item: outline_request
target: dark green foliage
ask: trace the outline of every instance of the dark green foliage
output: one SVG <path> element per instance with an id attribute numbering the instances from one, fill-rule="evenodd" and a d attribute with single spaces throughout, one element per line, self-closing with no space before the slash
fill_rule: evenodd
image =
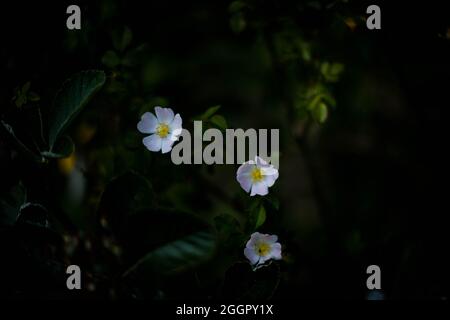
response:
<path id="1" fill-rule="evenodd" d="M 422 297 L 443 299 L 449 296 L 448 264 L 445 258 L 448 242 L 448 225 L 444 220 L 447 191 L 443 168 L 448 165 L 440 153 L 446 147 L 446 96 L 448 89 L 448 25 L 439 19 L 439 10 L 410 15 L 407 7 L 383 4 L 383 29 L 375 32 L 366 30 L 364 7 L 352 1 L 203 1 L 199 3 L 166 1 L 137 2 L 100 0 L 82 5 L 82 30 L 65 30 L 63 4 L 43 9 L 40 3 L 5 2 L 0 29 L 5 31 L 0 52 L 0 73 L 5 82 L 0 88 L 0 297 L 26 298 L 151 299 L 264 301 L 268 299 L 330 298 L 332 290 L 338 288 L 340 298 L 367 298 L 365 268 L 370 264 L 381 265 L 384 298 Z M 280 162 L 279 178 L 266 196 L 249 197 L 236 180 L 237 165 L 173 165 L 170 155 L 147 151 L 136 126 L 144 112 L 154 112 L 154 106 L 170 107 L 183 118 L 183 127 L 192 133 L 193 121 L 202 120 L 203 129 L 280 129 Z M 243 252 L 253 232 L 277 235 L 282 248 L 282 259 L 253 269 Z M 68 264 L 80 265 L 83 275 L 83 291 L 68 292 L 65 270 Z M 403 14 L 421 26 L 404 22 Z"/>
<path id="2" fill-rule="evenodd" d="M 51 152 L 58 138 L 70 124 L 88 102 L 96 91 L 97 91 L 102 87 L 106 80 L 104 72 L 100 71 L 85 71 L 75 75 L 64 83 L 63 86 L 57 94 L 54 102 L 49 123 L 49 139 L 50 150 Z"/>
<path id="3" fill-rule="evenodd" d="M 279 268 L 276 264 L 272 264 L 266 267 L 253 271 L 249 264 L 245 263 L 236 263 L 227 271 L 221 292 L 222 298 L 247 301 L 263 301 L 271 298 L 273 295 L 280 281 L 280 272 Z"/>
<path id="4" fill-rule="evenodd" d="M 211 257 L 214 251 L 215 245 L 215 239 L 209 232 L 198 232 L 177 240 L 165 244 L 149 252 L 127 271 L 124 276 L 131 276 L 135 278 L 141 276 L 147 276 L 158 277 L 160 274 L 165 275 L 169 275 L 187 270 L 196 266 L 200 263 Z"/>

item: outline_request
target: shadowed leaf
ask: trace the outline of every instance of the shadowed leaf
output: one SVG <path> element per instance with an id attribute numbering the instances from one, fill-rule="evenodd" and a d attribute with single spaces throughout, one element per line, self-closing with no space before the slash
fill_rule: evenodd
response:
<path id="1" fill-rule="evenodd" d="M 211 233 L 205 231 L 201 231 L 166 244 L 152 251 L 147 254 L 125 273 L 124 277 L 131 275 L 135 276 L 144 273 L 148 275 L 156 273 L 157 274 L 168 275 L 181 272 L 191 268 L 205 261 L 212 256 L 215 246 L 215 239 Z"/>
<path id="2" fill-rule="evenodd" d="M 98 71 L 92 70 L 90 71 L 84 71 L 77 74 L 65 82 L 60 90 L 57 94 L 54 103 L 50 121 L 49 140 L 50 150 L 51 152 L 57 139 L 70 124 L 92 97 L 94 93 L 100 89 L 105 82 L 105 75 L 103 71 Z"/>
<path id="3" fill-rule="evenodd" d="M 45 151 L 41 153 L 43 157 L 50 158 L 65 158 L 71 155 L 74 151 L 75 146 L 72 140 L 69 136 L 63 136 L 59 139 L 58 139 L 53 148 L 53 151 Z"/>

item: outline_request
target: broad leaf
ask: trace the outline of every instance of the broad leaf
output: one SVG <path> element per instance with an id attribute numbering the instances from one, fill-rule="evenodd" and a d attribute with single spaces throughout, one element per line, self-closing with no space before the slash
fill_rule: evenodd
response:
<path id="1" fill-rule="evenodd" d="M 255 227 L 256 229 L 263 225 L 266 219 L 266 211 L 263 205 L 261 205 L 258 211 L 258 213 L 256 219 Z"/>
<path id="2" fill-rule="evenodd" d="M 9 193 L 5 194 L 0 197 L 0 225 L 13 225 L 16 220 L 19 213 L 20 207 L 25 203 L 27 195 L 26 190 L 22 183 L 18 183 L 18 184 L 12 187 Z"/>
<path id="3" fill-rule="evenodd" d="M 35 203 L 27 203 L 22 205 L 20 209 L 19 214 L 15 223 L 14 228 L 22 240 L 26 242 L 31 246 L 43 244 L 60 242 L 61 238 L 59 234 L 50 227 L 47 209 L 42 205 Z"/>
<path id="4" fill-rule="evenodd" d="M 326 120 L 328 116 L 328 110 L 327 106 L 323 103 L 319 103 L 313 111 L 313 113 L 312 113 L 315 120 L 320 123 L 324 123 Z"/>
<path id="5" fill-rule="evenodd" d="M 63 136 L 59 139 L 58 139 L 53 148 L 53 151 L 47 151 L 41 152 L 41 155 L 47 158 L 65 158 L 71 155 L 74 151 L 74 144 L 72 140 L 69 136 Z"/>
<path id="6" fill-rule="evenodd" d="M 150 251 L 168 243 L 206 229 L 208 225 L 197 217 L 179 210 L 157 207 L 154 194 L 150 181 L 135 172 L 128 172 L 113 179 L 106 187 L 101 198 L 98 211 L 100 218 L 105 220 L 116 238 L 127 252 L 127 259 L 131 264 Z"/>
<path id="7" fill-rule="evenodd" d="M 251 209 L 249 218 L 248 223 L 249 227 L 248 231 L 253 231 L 257 229 L 264 224 L 264 223 L 266 219 L 266 211 L 263 205 L 261 204 Z"/>
<path id="8" fill-rule="evenodd" d="M 47 228 L 49 224 L 48 219 L 48 212 L 46 208 L 39 204 L 33 203 L 26 203 L 21 206 L 20 210 L 16 223 L 19 225 L 27 224 L 42 228 Z"/>
<path id="9" fill-rule="evenodd" d="M 12 142 L 16 147 L 18 151 L 28 158 L 36 162 L 41 163 L 45 162 L 45 159 L 41 156 L 35 153 L 28 148 L 16 135 L 12 127 L 8 124 L 1 120 L 1 127 L 7 132 L 9 137 Z"/>
<path id="10" fill-rule="evenodd" d="M 191 268 L 205 261 L 212 256 L 215 248 L 215 237 L 210 233 L 205 231 L 201 231 L 172 242 L 166 244 L 148 253 L 126 272 L 124 276 L 143 277 L 147 277 L 154 274 L 169 275 L 181 272 Z"/>
<path id="11" fill-rule="evenodd" d="M 49 140 L 50 150 L 51 152 L 57 139 L 69 125 L 93 96 L 93 94 L 101 88 L 105 82 L 105 75 L 103 71 L 90 70 L 92 71 L 84 71 L 77 74 L 65 82 L 60 90 L 56 95 L 50 120 Z"/>

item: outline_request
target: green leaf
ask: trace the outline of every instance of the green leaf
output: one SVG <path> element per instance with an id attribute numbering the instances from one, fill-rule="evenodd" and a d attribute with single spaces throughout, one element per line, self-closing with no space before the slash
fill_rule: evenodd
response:
<path id="1" fill-rule="evenodd" d="M 322 96 L 322 100 L 329 106 L 334 107 L 332 108 L 336 107 L 336 101 L 334 97 L 329 93 L 326 93 Z"/>
<path id="2" fill-rule="evenodd" d="M 32 102 L 36 102 L 40 100 L 40 96 L 36 93 L 32 91 L 28 93 L 28 100 Z"/>
<path id="3" fill-rule="evenodd" d="M 327 107 L 324 103 L 320 103 L 313 111 L 313 117 L 316 121 L 320 123 L 324 123 L 326 120 L 328 116 L 328 111 Z"/>
<path id="4" fill-rule="evenodd" d="M 334 82 L 338 81 L 340 75 L 343 71 L 344 69 L 344 65 L 339 63 L 335 63 L 323 62 L 320 67 L 320 71 L 325 79 L 325 80 L 330 82 Z"/>
<path id="5" fill-rule="evenodd" d="M 101 60 L 103 64 L 112 69 L 116 67 L 116 66 L 120 64 L 120 59 L 116 53 L 115 51 L 109 50 L 103 55 L 103 56 Z"/>
<path id="6" fill-rule="evenodd" d="M 334 75 L 338 75 L 342 72 L 343 72 L 344 69 L 344 65 L 339 63 L 335 63 L 331 65 L 330 73 Z"/>
<path id="7" fill-rule="evenodd" d="M 320 72 L 323 73 L 321 74 L 325 76 L 329 73 L 328 72 L 330 66 L 329 62 L 323 62 L 320 66 Z"/>
<path id="8" fill-rule="evenodd" d="M 157 275 L 170 275 L 182 272 L 208 260 L 214 252 L 215 246 L 215 237 L 210 233 L 205 231 L 201 231 L 177 240 L 166 244 L 148 253 L 127 271 L 123 276 L 143 277 Z"/>
<path id="9" fill-rule="evenodd" d="M 8 134 L 10 139 L 14 144 L 19 152 L 20 152 L 29 159 L 38 163 L 44 163 L 45 159 L 39 155 L 30 150 L 15 134 L 13 128 L 8 124 L 1 120 L 1 126 Z"/>
<path id="10" fill-rule="evenodd" d="M 15 105 L 19 108 L 23 106 L 25 103 L 26 105 L 27 99 L 26 95 L 25 95 L 20 92 L 19 92 L 17 97 L 15 101 Z"/>
<path id="11" fill-rule="evenodd" d="M 29 90 L 31 85 L 30 81 L 26 82 L 22 87 L 22 91 L 21 89 L 22 94 L 26 95 L 28 91 Z"/>
<path id="12" fill-rule="evenodd" d="M 5 194 L 0 197 L 0 225 L 13 225 L 16 220 L 19 213 L 20 208 L 25 202 L 27 198 L 27 193 L 25 188 L 21 182 L 15 185 L 10 189 L 8 193 Z"/>
<path id="13" fill-rule="evenodd" d="M 107 208 L 103 207 L 100 212 L 107 221 L 114 236 L 118 241 L 123 249 L 127 252 L 127 262 L 133 263 L 147 253 L 152 250 L 171 242 L 200 231 L 209 230 L 210 227 L 207 222 L 192 214 L 180 210 L 167 208 L 162 208 L 153 203 L 142 209 L 133 209 L 123 212 L 121 207 L 113 208 Z M 142 200 L 151 199 L 153 195 L 148 192 L 139 192 L 136 196 L 136 203 L 139 207 L 140 197 L 146 197 Z M 117 203 L 121 199 L 120 195 L 117 195 Z"/>
<path id="14" fill-rule="evenodd" d="M 21 206 L 20 211 L 14 226 L 15 229 L 21 239 L 27 241 L 31 245 L 39 245 L 39 243 L 47 243 L 50 241 L 56 243 L 61 240 L 60 235 L 50 228 L 47 209 L 43 206 L 37 203 L 27 203 Z"/>
<path id="15" fill-rule="evenodd" d="M 307 107 L 309 111 L 311 111 L 315 109 L 321 101 L 323 96 L 323 94 L 322 93 L 315 95 L 309 102 L 308 107 Z"/>
<path id="16" fill-rule="evenodd" d="M 77 74 L 65 82 L 60 90 L 56 95 L 50 120 L 49 140 L 50 150 L 51 152 L 57 139 L 70 124 L 97 91 L 102 87 L 106 80 L 105 73 L 102 71 L 90 70 L 92 71 L 84 71 Z"/>
<path id="17" fill-rule="evenodd" d="M 221 115 L 213 115 L 209 121 L 214 125 L 219 128 L 219 129 L 224 130 L 228 127 L 227 124 L 226 119 Z"/>
<path id="18" fill-rule="evenodd" d="M 302 59 L 306 62 L 310 62 L 312 59 L 311 45 L 302 39 L 300 39 L 300 40 L 296 42 L 301 54 Z"/>
<path id="19" fill-rule="evenodd" d="M 211 107 L 206 110 L 200 117 L 201 120 L 205 121 L 207 120 L 217 112 L 221 107 L 220 105 L 216 105 L 216 106 Z"/>
<path id="20" fill-rule="evenodd" d="M 16 223 L 19 224 L 27 224 L 42 228 L 47 228 L 49 224 L 48 219 L 48 212 L 46 208 L 39 204 L 35 203 L 27 203 L 20 206 L 20 210 Z"/>
<path id="21" fill-rule="evenodd" d="M 263 225 L 266 219 L 266 211 L 263 205 L 261 205 L 258 211 L 258 213 L 255 226 L 256 229 Z"/>
<path id="22" fill-rule="evenodd" d="M 41 155 L 47 158 L 65 158 L 69 156 L 73 153 L 75 148 L 74 144 L 72 140 L 69 136 L 62 136 L 62 137 L 58 139 L 54 146 L 53 151 L 45 151 L 41 152 Z"/>
<path id="23" fill-rule="evenodd" d="M 264 223 L 266 219 L 266 211 L 262 203 L 251 210 L 248 222 L 249 226 L 249 231 L 253 231 L 257 229 L 264 224 Z"/>

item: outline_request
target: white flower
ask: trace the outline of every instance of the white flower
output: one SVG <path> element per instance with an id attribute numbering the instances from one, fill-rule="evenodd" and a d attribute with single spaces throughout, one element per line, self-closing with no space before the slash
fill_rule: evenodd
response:
<path id="1" fill-rule="evenodd" d="M 178 114 L 174 115 L 173 109 L 167 108 L 162 108 L 158 106 L 155 109 L 156 118 L 150 111 L 143 114 L 140 121 L 137 125 L 137 129 L 142 133 L 152 134 L 143 139 L 143 144 L 151 151 L 157 152 L 161 150 L 164 153 L 170 152 L 172 148 L 173 143 L 177 141 L 182 131 L 182 117 Z"/>
<path id="2" fill-rule="evenodd" d="M 260 157 L 256 156 L 254 161 L 252 160 L 244 163 L 238 168 L 237 175 L 237 180 L 245 191 L 250 193 L 251 197 L 257 194 L 263 196 L 268 194 L 268 188 L 274 184 L 278 177 L 278 170 L 274 166 L 269 164 Z"/>
<path id="3" fill-rule="evenodd" d="M 244 250 L 244 254 L 249 260 L 251 264 L 254 268 L 260 266 L 271 259 L 279 260 L 282 259 L 281 252 L 281 244 L 277 242 L 278 238 L 276 235 L 262 234 L 258 232 L 254 232 L 251 236 L 250 240 L 248 241 Z"/>

